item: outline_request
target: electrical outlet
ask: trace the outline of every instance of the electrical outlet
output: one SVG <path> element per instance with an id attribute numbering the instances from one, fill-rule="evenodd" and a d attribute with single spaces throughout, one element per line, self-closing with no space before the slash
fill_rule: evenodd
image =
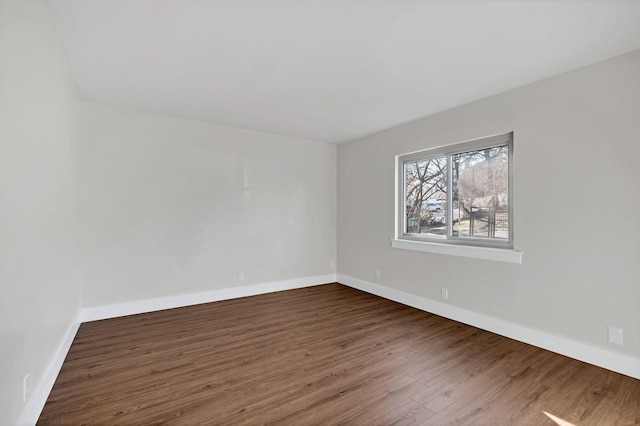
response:
<path id="1" fill-rule="evenodd" d="M 26 402 L 28 399 L 30 391 L 30 376 L 28 373 L 24 376 L 23 381 L 23 402 Z"/>
<path id="2" fill-rule="evenodd" d="M 381 278 L 381 274 L 380 270 L 375 270 L 375 276 L 377 280 L 380 280 Z"/>
<path id="3" fill-rule="evenodd" d="M 618 345 L 623 345 L 623 329 L 613 326 L 608 326 L 608 341 L 611 343 L 620 344 Z"/>
<path id="4" fill-rule="evenodd" d="M 441 298 L 444 300 L 448 300 L 448 289 L 446 288 L 442 288 L 441 291 Z"/>
<path id="5" fill-rule="evenodd" d="M 241 271 L 238 275 L 238 281 L 244 281 L 245 277 L 244 273 L 242 272 Z"/>

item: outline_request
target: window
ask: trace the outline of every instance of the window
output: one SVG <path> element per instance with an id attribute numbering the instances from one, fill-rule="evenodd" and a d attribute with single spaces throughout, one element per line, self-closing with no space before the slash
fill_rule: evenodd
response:
<path id="1" fill-rule="evenodd" d="M 444 244 L 452 246 L 513 250 L 512 168 L 513 142 L 512 132 L 457 144 L 397 156 L 398 183 L 397 194 L 397 228 L 395 241 Z M 393 247 L 412 248 L 406 244 L 398 243 Z M 419 246 L 418 250 L 435 251 Z M 515 261 L 521 261 L 519 252 Z M 451 252 L 451 247 L 443 251 Z"/>

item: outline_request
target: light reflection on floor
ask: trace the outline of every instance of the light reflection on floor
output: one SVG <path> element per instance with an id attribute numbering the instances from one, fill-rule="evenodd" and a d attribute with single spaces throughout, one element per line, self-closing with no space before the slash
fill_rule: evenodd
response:
<path id="1" fill-rule="evenodd" d="M 555 416 L 545 411 L 543 411 L 543 413 L 556 423 L 561 426 L 576 426 L 574 424 Z"/>

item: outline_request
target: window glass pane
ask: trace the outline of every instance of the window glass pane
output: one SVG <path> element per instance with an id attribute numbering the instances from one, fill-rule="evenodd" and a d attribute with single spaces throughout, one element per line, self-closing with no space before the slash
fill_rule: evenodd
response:
<path id="1" fill-rule="evenodd" d="M 508 161 L 508 146 L 504 145 L 462 153 L 452 155 L 452 176 L 453 198 L 452 215 L 453 221 L 452 232 L 454 237 L 466 237 L 487 238 L 508 241 L 509 236 Z"/>
<path id="2" fill-rule="evenodd" d="M 445 218 L 446 206 L 446 156 L 404 162 L 404 171 L 406 215 L 404 226 L 404 233 L 423 234 L 430 236 L 446 236 L 446 222 Z"/>

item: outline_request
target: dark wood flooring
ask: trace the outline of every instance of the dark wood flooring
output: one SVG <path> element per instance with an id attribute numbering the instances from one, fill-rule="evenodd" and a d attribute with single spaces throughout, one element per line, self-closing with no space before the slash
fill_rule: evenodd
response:
<path id="1" fill-rule="evenodd" d="M 164 424 L 187 425 L 335 425 L 436 425 L 457 424 L 480 425 L 555 425 L 542 411 L 578 425 L 640 425 L 640 381 L 337 284 L 326 285 L 82 324 L 37 424 L 46 425 L 143 425 Z"/>

